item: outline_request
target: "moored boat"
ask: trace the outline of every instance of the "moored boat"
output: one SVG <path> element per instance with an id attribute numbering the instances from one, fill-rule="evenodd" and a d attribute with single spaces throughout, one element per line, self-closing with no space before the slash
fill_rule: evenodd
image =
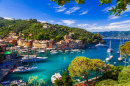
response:
<path id="1" fill-rule="evenodd" d="M 55 75 L 52 75 L 51 79 L 52 83 L 55 83 L 55 80 L 60 79 L 61 79 L 62 75 L 61 77 L 60 73 L 55 73 Z"/>
<path id="2" fill-rule="evenodd" d="M 99 44 L 95 45 L 95 47 L 107 47 L 107 45 L 103 44 L 102 45 L 99 41 Z"/>
<path id="3" fill-rule="evenodd" d="M 29 55 L 29 62 L 40 61 L 46 60 L 48 57 L 38 57 L 33 55 Z M 28 56 L 24 56 L 22 59 L 22 62 L 28 62 Z"/>
<path id="4" fill-rule="evenodd" d="M 17 67 L 17 68 L 13 70 L 13 73 L 19 73 L 32 71 L 37 69 L 39 67 L 32 67 L 20 66 L 21 67 Z"/>
<path id="5" fill-rule="evenodd" d="M 54 51 L 56 52 L 51 52 L 51 54 L 58 54 L 60 52 L 58 52 Z"/>

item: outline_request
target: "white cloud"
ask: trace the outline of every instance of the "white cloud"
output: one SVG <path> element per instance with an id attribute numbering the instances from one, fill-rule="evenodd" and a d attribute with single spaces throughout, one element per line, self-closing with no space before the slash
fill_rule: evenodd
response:
<path id="1" fill-rule="evenodd" d="M 119 16 L 111 15 L 107 17 L 110 19 L 117 19 L 121 17 Z"/>
<path id="2" fill-rule="evenodd" d="M 40 20 L 38 20 L 39 22 L 46 23 L 46 21 Z"/>
<path id="3" fill-rule="evenodd" d="M 71 24 L 75 23 L 75 20 L 60 20 L 67 25 L 71 25 Z"/>
<path id="4" fill-rule="evenodd" d="M 66 10 L 67 8 L 64 7 L 66 6 L 60 6 L 56 7 L 53 8 L 57 8 L 55 10 L 55 12 L 62 12 Z"/>
<path id="5" fill-rule="evenodd" d="M 85 29 L 89 31 L 94 32 L 107 31 L 126 31 L 130 30 L 130 20 L 125 20 L 127 21 L 115 22 L 111 23 L 107 25 L 101 26 L 96 26 L 86 27 Z"/>
<path id="6" fill-rule="evenodd" d="M 52 3 L 48 3 L 49 7 L 51 4 Z"/>
<path id="7" fill-rule="evenodd" d="M 93 27 L 97 25 L 97 23 L 95 23 L 91 25 L 89 24 L 79 24 L 76 26 L 83 27 L 88 26 L 89 27 Z"/>
<path id="8" fill-rule="evenodd" d="M 85 11 L 84 11 L 78 15 L 83 15 L 88 13 L 88 10 L 87 10 Z"/>
<path id="9" fill-rule="evenodd" d="M 101 11 L 104 11 L 106 13 L 110 11 L 107 11 L 113 9 L 111 8 L 115 6 L 110 6 L 112 7 L 107 7 Z"/>
<path id="10" fill-rule="evenodd" d="M 80 9 L 80 7 L 71 7 L 73 8 L 69 8 L 69 10 L 64 13 L 69 15 L 74 12 Z"/>
<path id="11" fill-rule="evenodd" d="M 88 26 L 90 24 L 79 24 L 76 26 L 83 27 Z"/>
<path id="12" fill-rule="evenodd" d="M 130 20 L 125 20 L 127 21 L 118 22 L 110 23 L 110 25 L 117 25 L 129 23 L 130 25 Z"/>
<path id="13" fill-rule="evenodd" d="M 13 18 L 3 17 L 5 19 L 9 20 L 13 20 Z"/>
<path id="14" fill-rule="evenodd" d="M 115 6 L 114 5 L 110 7 L 107 7 L 101 11 L 104 11 L 105 13 L 110 11 L 107 10 L 111 10 L 113 6 L 114 8 Z M 126 9 L 127 7 L 127 10 L 122 12 L 121 14 L 123 14 L 127 12 L 130 12 L 130 5 L 127 5 Z"/>
<path id="15" fill-rule="evenodd" d="M 61 22 L 57 22 L 57 24 L 63 24 Z"/>
<path id="16" fill-rule="evenodd" d="M 53 23 L 55 21 L 51 20 L 50 19 L 50 23 Z"/>

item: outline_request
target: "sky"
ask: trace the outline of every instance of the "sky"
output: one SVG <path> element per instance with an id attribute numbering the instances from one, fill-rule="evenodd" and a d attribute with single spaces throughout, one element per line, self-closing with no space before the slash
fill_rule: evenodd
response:
<path id="1" fill-rule="evenodd" d="M 123 12 L 122 13 L 120 16 L 109 15 L 109 12 L 107 11 L 117 4 L 114 2 L 112 2 L 111 5 L 107 5 L 107 4 L 101 6 L 97 6 L 100 4 L 99 1 L 100 0 L 85 0 L 85 2 L 86 3 L 77 5 L 76 2 L 72 1 L 71 2 L 64 5 L 62 7 L 56 4 L 57 3 L 49 0 L 0 0 L 0 16 L 9 19 L 9 18 L 22 19 L 28 19 L 33 18 L 31 19 L 36 19 L 41 22 L 47 22 L 52 24 L 56 24 L 63 25 L 71 27 L 77 27 L 85 29 L 88 31 L 92 32 L 96 32 L 113 31 L 126 31 L 130 30 L 130 5 L 127 6 L 127 11 Z M 113 1 L 115 0 L 111 0 Z"/>

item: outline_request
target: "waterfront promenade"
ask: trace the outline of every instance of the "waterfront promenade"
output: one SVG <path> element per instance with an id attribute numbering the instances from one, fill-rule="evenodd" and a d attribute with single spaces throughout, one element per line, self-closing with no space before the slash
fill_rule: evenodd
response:
<path id="1" fill-rule="evenodd" d="M 9 71 L 10 73 L 13 68 L 15 63 L 16 65 L 17 61 L 15 61 L 12 65 L 11 61 L 8 66 L 4 67 L 1 66 L 0 69 L 1 67 L 0 74 L 0 82 L 2 82 L 2 81 L 9 73 Z"/>

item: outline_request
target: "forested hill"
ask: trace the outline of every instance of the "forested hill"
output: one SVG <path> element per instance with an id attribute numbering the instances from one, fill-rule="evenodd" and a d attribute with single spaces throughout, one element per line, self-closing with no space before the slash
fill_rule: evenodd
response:
<path id="1" fill-rule="evenodd" d="M 69 35 L 69 33 L 74 33 L 70 35 L 72 36 L 72 39 L 79 39 L 83 41 L 85 43 L 95 43 L 104 42 L 102 39 L 102 38 L 99 34 L 95 34 L 87 31 L 84 29 L 79 28 L 75 27 L 70 27 L 56 24 L 54 25 L 55 24 L 43 23 L 39 22 L 35 19 L 23 20 L 19 19 L 15 20 L 8 20 L 1 17 L 0 18 L 0 35 L 3 35 L 1 36 L 6 37 L 9 32 L 12 31 L 17 33 L 17 36 L 20 31 L 24 34 L 25 33 L 33 34 L 32 35 L 30 38 L 30 39 L 43 40 L 55 39 L 57 41 L 63 40 L 64 39 L 64 35 Z M 50 26 L 50 27 L 46 29 L 42 28 L 44 27 L 42 26 L 46 24 Z"/>
<path id="2" fill-rule="evenodd" d="M 130 31 L 111 31 L 109 32 L 99 32 L 100 34 L 101 35 L 105 38 L 130 38 Z"/>

